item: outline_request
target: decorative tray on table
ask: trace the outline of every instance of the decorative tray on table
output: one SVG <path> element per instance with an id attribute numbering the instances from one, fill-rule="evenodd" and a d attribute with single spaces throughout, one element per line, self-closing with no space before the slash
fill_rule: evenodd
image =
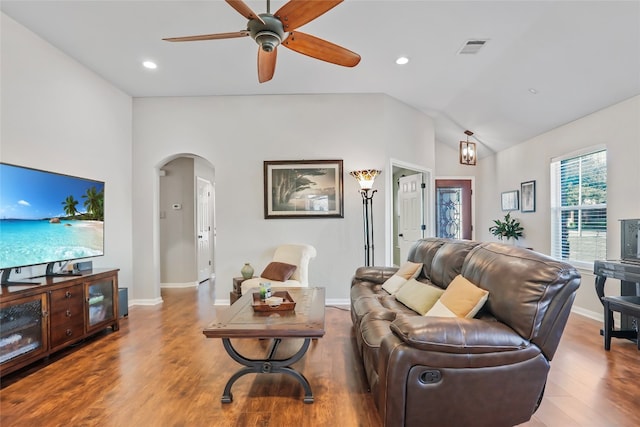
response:
<path id="1" fill-rule="evenodd" d="M 264 312 L 281 311 L 294 310 L 296 303 L 287 291 L 275 291 L 270 298 L 263 301 L 260 298 L 260 293 L 258 292 L 253 293 L 253 297 L 252 306 L 255 312 Z"/>

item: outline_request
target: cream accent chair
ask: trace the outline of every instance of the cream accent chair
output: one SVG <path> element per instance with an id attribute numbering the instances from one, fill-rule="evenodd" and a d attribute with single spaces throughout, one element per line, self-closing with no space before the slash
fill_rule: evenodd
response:
<path id="1" fill-rule="evenodd" d="M 243 296 L 250 288 L 258 288 L 261 282 L 269 282 L 272 287 L 309 287 L 308 276 L 308 265 L 311 259 L 316 256 L 316 250 L 312 245 L 286 244 L 277 247 L 272 258 L 272 262 L 279 262 L 296 265 L 296 269 L 288 280 L 284 282 L 276 281 L 259 277 L 246 280 L 242 282 L 241 289 Z"/>

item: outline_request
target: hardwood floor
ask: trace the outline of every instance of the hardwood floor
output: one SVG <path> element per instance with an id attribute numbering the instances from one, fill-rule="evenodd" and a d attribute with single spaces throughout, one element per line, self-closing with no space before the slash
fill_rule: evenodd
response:
<path id="1" fill-rule="evenodd" d="M 232 390 L 235 402 L 222 405 L 220 398 L 226 381 L 240 366 L 228 357 L 219 340 L 206 339 L 201 331 L 224 307 L 213 306 L 214 295 L 208 284 L 197 289 L 168 290 L 163 292 L 164 303 L 158 307 L 130 307 L 128 318 L 122 319 L 120 331 L 113 333 L 109 331 L 33 366 L 3 378 L 0 393 L 0 423 L 1 427 L 20 426 L 301 426 L 347 426 L 380 427 L 381 423 L 366 385 L 362 367 L 354 348 L 349 311 L 327 307 L 325 337 L 313 342 L 306 356 L 295 365 L 309 379 L 315 398 L 314 404 L 303 404 L 303 390 L 295 379 L 282 375 L 247 375 L 235 383 Z M 636 426 L 640 416 L 640 353 L 633 342 L 614 338 L 610 352 L 604 352 L 598 322 L 573 314 L 552 364 L 545 396 L 542 405 L 527 426 Z M 247 351 L 265 352 L 267 341 L 242 340 L 237 343 Z M 291 345 L 281 347 L 281 351 L 294 351 Z"/>

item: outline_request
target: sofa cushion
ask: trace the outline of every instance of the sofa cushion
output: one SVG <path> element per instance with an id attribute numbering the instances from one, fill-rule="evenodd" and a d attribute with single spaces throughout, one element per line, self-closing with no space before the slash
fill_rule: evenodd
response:
<path id="1" fill-rule="evenodd" d="M 556 325 L 566 323 L 566 318 L 558 319 L 560 312 L 567 316 L 576 291 L 580 284 L 580 274 L 574 267 L 545 255 L 520 247 L 491 242 L 476 247 L 469 255 L 465 263 L 462 274 L 471 281 L 490 292 L 486 307 L 497 320 L 510 326 L 520 335 L 541 347 L 547 358 L 552 359 L 563 330 Z M 514 272 L 523 272 L 523 274 L 514 274 Z"/>
<path id="2" fill-rule="evenodd" d="M 446 288 L 449 284 L 457 275 L 461 273 L 462 267 L 466 257 L 471 250 L 479 244 L 477 242 L 464 240 L 451 240 L 443 244 L 434 255 L 429 276 L 432 283 L 442 288 Z"/>
<path id="3" fill-rule="evenodd" d="M 461 275 L 457 275 L 451 282 L 440 298 L 426 314 L 426 316 L 443 317 L 457 317 L 470 318 L 475 316 L 487 300 L 489 292 L 476 286 Z"/>
<path id="4" fill-rule="evenodd" d="M 369 282 L 361 282 L 352 286 L 350 290 L 350 298 L 352 302 L 362 297 L 375 296 L 389 295 L 386 291 L 382 290 L 381 285 Z"/>
<path id="5" fill-rule="evenodd" d="M 287 281 L 293 274 L 297 267 L 291 264 L 280 262 L 270 262 L 264 270 L 260 275 L 261 278 L 282 282 Z"/>
<path id="6" fill-rule="evenodd" d="M 395 295 L 396 299 L 419 314 L 423 315 L 429 311 L 438 300 L 444 292 L 442 289 L 420 282 L 415 279 L 410 279 L 403 285 Z"/>
<path id="7" fill-rule="evenodd" d="M 422 275 L 425 279 L 430 279 L 430 275 L 433 257 L 444 243 L 448 241 L 448 239 L 438 238 L 426 238 L 418 241 L 413 245 L 409 251 L 407 259 L 410 261 L 423 264 Z"/>
<path id="8" fill-rule="evenodd" d="M 367 297 L 362 297 L 352 302 L 351 307 L 352 314 L 355 314 L 355 318 L 359 320 L 365 315 L 371 312 L 378 311 L 390 311 L 381 304 L 381 298 L 376 296 L 369 296 Z"/>
<path id="9" fill-rule="evenodd" d="M 476 319 L 452 318 L 442 318 L 438 319 L 415 316 L 397 318 L 390 325 L 390 329 L 398 337 L 412 347 L 423 350 L 445 353 L 475 354 L 488 353 L 499 353 L 507 357 L 513 357 L 520 358 L 525 357 L 520 353 L 510 356 L 503 353 L 515 350 L 530 348 L 532 353 L 527 353 L 527 359 L 541 351 L 535 346 L 531 346 L 529 342 L 503 323 L 493 321 L 489 322 Z M 523 361 L 515 359 L 511 362 Z"/>

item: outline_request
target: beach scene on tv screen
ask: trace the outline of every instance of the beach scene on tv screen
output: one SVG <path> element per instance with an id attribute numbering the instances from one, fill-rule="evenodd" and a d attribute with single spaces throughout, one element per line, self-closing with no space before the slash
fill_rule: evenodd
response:
<path id="1" fill-rule="evenodd" d="M 103 255 L 104 219 L 104 186 L 103 182 L 4 164 L 0 164 L 0 269 Z"/>

